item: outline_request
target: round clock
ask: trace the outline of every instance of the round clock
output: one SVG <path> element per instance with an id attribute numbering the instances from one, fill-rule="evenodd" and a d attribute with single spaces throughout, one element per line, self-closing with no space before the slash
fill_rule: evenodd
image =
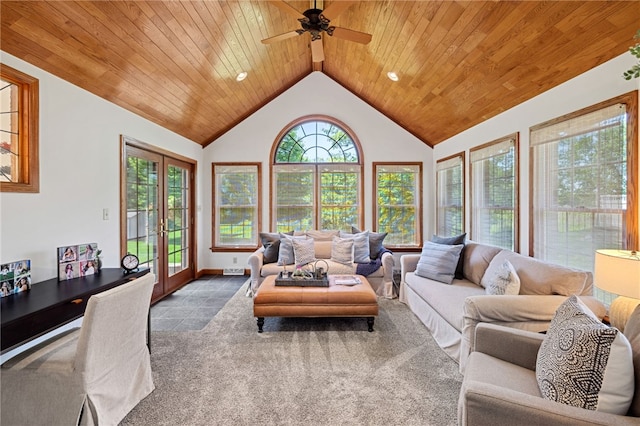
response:
<path id="1" fill-rule="evenodd" d="M 137 256 L 131 253 L 127 253 L 122 259 L 121 261 L 121 265 L 124 270 L 125 273 L 129 273 L 134 271 L 138 269 L 139 264 L 139 260 Z"/>

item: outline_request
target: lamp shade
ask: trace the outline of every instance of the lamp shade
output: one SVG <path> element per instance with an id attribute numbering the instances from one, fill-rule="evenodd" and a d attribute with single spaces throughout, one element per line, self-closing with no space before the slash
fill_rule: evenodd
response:
<path id="1" fill-rule="evenodd" d="M 640 257 L 637 252 L 624 250 L 608 250 L 597 250 L 595 256 L 594 279 L 595 285 L 599 288 L 614 294 L 636 299 L 640 299 Z"/>

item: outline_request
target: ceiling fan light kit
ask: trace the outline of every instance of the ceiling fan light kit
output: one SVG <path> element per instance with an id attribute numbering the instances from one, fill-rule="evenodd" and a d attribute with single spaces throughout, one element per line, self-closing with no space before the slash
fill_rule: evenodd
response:
<path id="1" fill-rule="evenodd" d="M 354 1 L 335 1 L 328 6 L 325 10 L 314 8 L 309 9 L 302 13 L 302 14 L 282 0 L 269 2 L 282 11 L 296 17 L 300 23 L 302 28 L 261 40 L 263 44 L 268 44 L 290 38 L 307 32 L 311 34 L 311 50 L 313 62 L 320 62 L 324 61 L 324 50 L 322 42 L 322 34 L 323 32 L 331 36 L 363 44 L 367 44 L 371 41 L 372 35 L 348 29 L 332 26 L 330 25 L 331 19 L 337 16 L 351 5 Z"/>

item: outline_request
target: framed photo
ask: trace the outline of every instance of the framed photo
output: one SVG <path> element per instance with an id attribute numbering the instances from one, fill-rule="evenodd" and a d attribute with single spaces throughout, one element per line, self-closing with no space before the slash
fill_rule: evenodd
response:
<path id="1" fill-rule="evenodd" d="M 0 264 L 0 297 L 6 297 L 13 294 L 29 290 L 31 287 L 31 261 L 28 259 L 7 263 Z"/>
<path id="2" fill-rule="evenodd" d="M 96 260 L 98 248 L 97 243 L 85 243 L 76 245 L 57 247 L 58 271 L 58 280 L 63 281 L 86 276 L 93 275 L 96 271 Z"/>

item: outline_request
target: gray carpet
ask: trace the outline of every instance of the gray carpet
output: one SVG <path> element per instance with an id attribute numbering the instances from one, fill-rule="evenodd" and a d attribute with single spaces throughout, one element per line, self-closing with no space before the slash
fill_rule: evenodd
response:
<path id="1" fill-rule="evenodd" d="M 452 425 L 456 423 L 456 405 L 462 378 L 456 363 L 440 350 L 422 323 L 398 300 L 379 299 L 380 311 L 372 333 L 367 332 L 366 320 L 358 318 L 305 319 L 301 318 L 265 318 L 264 334 L 258 334 L 255 319 L 252 315 L 252 300 L 244 296 L 244 285 L 203 330 L 182 332 L 168 331 L 152 332 L 152 366 L 156 390 L 136 407 L 123 421 L 122 425 L 365 425 Z"/>

